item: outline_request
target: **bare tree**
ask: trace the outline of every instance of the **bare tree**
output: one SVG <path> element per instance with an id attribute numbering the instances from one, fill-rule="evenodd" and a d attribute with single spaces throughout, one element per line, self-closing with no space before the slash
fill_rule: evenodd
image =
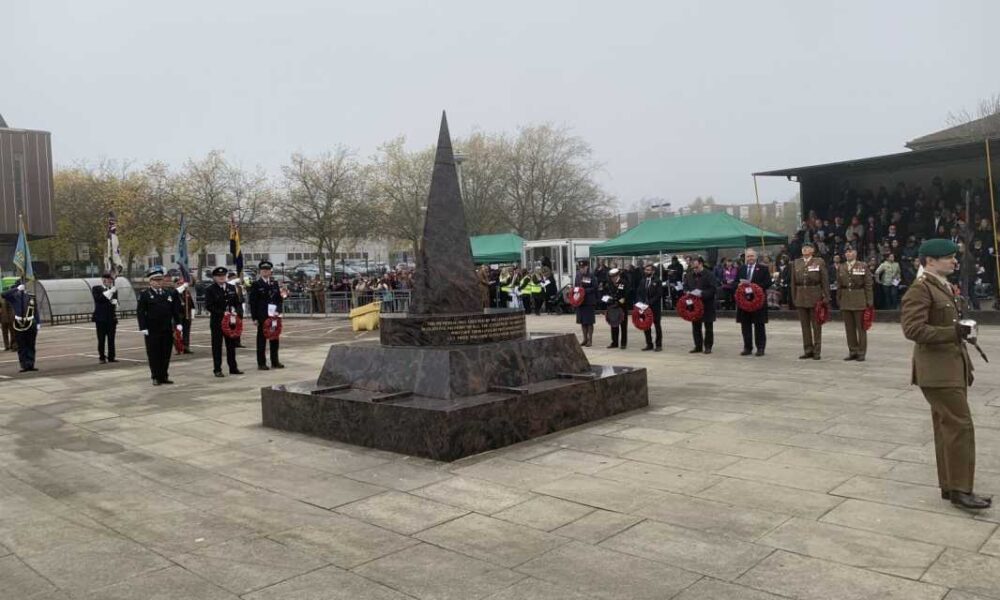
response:
<path id="1" fill-rule="evenodd" d="M 335 260 L 339 249 L 346 242 L 358 236 L 368 220 L 365 215 L 364 193 L 365 189 L 364 171 L 350 151 L 342 147 L 331 152 L 312 158 L 297 154 L 292 155 L 290 164 L 282 167 L 284 196 L 282 220 L 288 225 L 293 238 L 312 245 L 318 252 L 320 273 L 325 271 L 325 253 Z"/>
<path id="2" fill-rule="evenodd" d="M 978 139 L 982 140 L 998 134 L 996 125 L 981 120 L 991 116 L 1000 114 L 1000 92 L 981 100 L 974 111 L 964 109 L 949 114 L 947 120 L 948 125 L 952 127 L 967 125 L 972 126 L 968 132 L 970 140 Z"/>
<path id="3" fill-rule="evenodd" d="M 429 148 L 411 153 L 405 149 L 405 137 L 399 137 L 381 146 L 372 163 L 369 193 L 379 208 L 379 228 L 389 236 L 409 243 L 415 258 L 419 249 L 419 241 L 422 234 L 424 214 L 429 193 L 434 159 L 434 148 Z"/>
<path id="4" fill-rule="evenodd" d="M 457 141 L 456 147 L 460 148 L 464 157 L 461 167 L 462 193 L 467 225 L 470 235 L 476 235 L 500 232 L 506 229 L 504 213 L 504 179 L 506 174 L 504 149 L 505 141 L 501 135 L 476 133 L 466 139 Z"/>

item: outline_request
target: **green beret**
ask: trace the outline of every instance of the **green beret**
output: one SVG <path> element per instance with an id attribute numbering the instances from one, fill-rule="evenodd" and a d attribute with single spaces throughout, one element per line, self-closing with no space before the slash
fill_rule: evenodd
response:
<path id="1" fill-rule="evenodd" d="M 959 250 L 957 245 L 949 239 L 939 238 L 933 238 L 925 241 L 921 244 L 918 250 L 918 255 L 927 257 L 938 258 L 956 254 Z"/>

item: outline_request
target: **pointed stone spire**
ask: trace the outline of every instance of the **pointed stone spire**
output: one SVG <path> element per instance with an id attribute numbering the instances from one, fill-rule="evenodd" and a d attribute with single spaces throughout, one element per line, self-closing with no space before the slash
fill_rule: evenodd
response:
<path id="1" fill-rule="evenodd" d="M 409 314 L 437 314 L 482 313 L 481 295 L 473 261 L 449 130 L 445 113 L 443 112 L 422 238 L 418 255 L 409 310 Z"/>

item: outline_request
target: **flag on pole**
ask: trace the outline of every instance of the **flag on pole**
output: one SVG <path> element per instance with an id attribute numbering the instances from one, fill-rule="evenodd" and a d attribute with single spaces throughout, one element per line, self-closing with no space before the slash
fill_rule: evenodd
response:
<path id="1" fill-rule="evenodd" d="M 16 244 L 13 259 L 13 263 L 16 269 L 20 272 L 20 276 L 25 280 L 34 280 L 34 276 L 31 257 L 22 216 L 19 223 L 19 233 Z"/>
<path id="2" fill-rule="evenodd" d="M 187 242 L 186 223 L 183 212 L 180 217 L 180 231 L 177 242 L 177 263 L 181 278 L 184 283 L 192 283 L 189 267 L 189 260 Z"/>
<path id="3" fill-rule="evenodd" d="M 239 227 L 233 215 L 230 224 L 230 254 L 232 255 L 238 276 L 242 279 L 243 269 L 243 257 L 241 249 Z"/>
<path id="4" fill-rule="evenodd" d="M 117 232 L 117 219 L 114 212 L 109 211 L 105 259 L 105 267 L 107 271 L 112 272 L 116 275 L 121 273 L 124 269 L 123 261 L 122 261 Z"/>

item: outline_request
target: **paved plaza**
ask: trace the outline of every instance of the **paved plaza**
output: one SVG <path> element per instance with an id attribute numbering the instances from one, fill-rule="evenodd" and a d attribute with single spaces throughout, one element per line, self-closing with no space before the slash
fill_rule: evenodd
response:
<path id="1" fill-rule="evenodd" d="M 929 410 L 918 390 L 908 385 L 911 347 L 895 324 L 875 324 L 866 363 L 844 363 L 846 348 L 840 322 L 825 327 L 824 361 L 796 361 L 801 348 L 797 322 L 771 321 L 767 357 L 740 357 L 739 327 L 730 320 L 718 322 L 714 355 L 690 355 L 690 326 L 675 318 L 667 320 L 664 353 L 640 352 L 641 337 L 632 329 L 629 350 L 606 350 L 608 328 L 599 322 L 591 362 L 647 367 L 651 407 L 448 465 L 261 428 L 259 387 L 316 377 L 330 343 L 377 343 L 377 334 L 352 335 L 342 320 L 326 320 L 283 352 L 285 371 L 254 371 L 251 350 L 240 353 L 246 376 L 212 379 L 206 349 L 172 369 L 173 386 L 151 387 L 146 364 L 127 361 L 111 370 L 59 367 L 75 353 L 57 351 L 90 340 L 89 327 L 44 329 L 42 351 L 37 376 L 0 379 L 0 599 L 273 600 L 531 599 L 820 600 L 977 600 L 1000 597 L 1000 510 L 965 513 L 938 498 Z M 978 381 L 970 394 L 977 427 L 978 491 L 1000 495 L 1000 371 L 974 356 Z M 568 317 L 528 317 L 532 331 L 575 332 L 578 326 Z M 983 328 L 984 350 L 1000 361 L 1000 328 Z"/>

